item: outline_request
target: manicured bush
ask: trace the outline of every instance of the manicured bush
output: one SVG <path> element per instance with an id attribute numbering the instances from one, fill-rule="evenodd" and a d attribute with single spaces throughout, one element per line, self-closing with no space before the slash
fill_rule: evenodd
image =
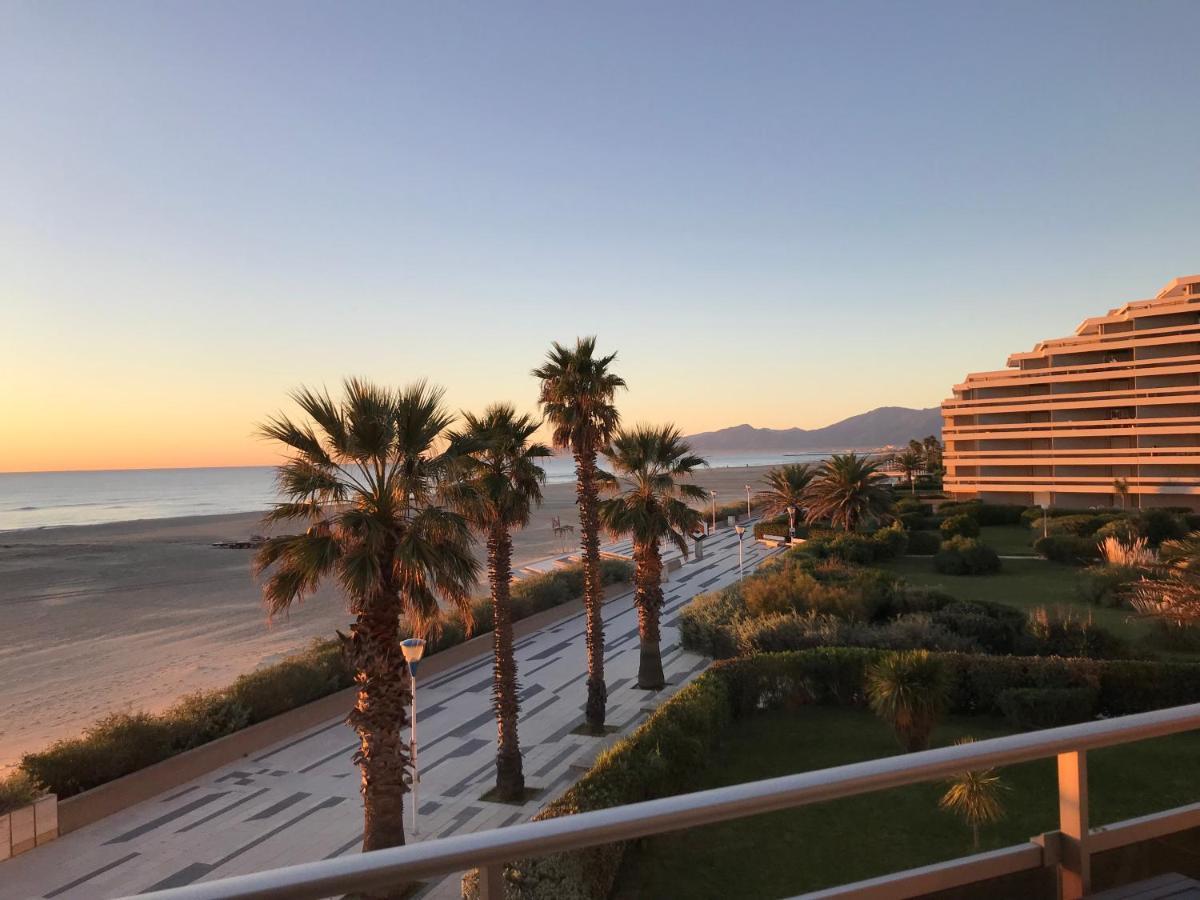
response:
<path id="1" fill-rule="evenodd" d="M 935 570 L 943 574 L 976 576 L 996 573 L 1000 568 L 1000 560 L 994 549 L 974 538 L 954 537 L 944 543 L 934 557 L 933 563 Z"/>
<path id="2" fill-rule="evenodd" d="M 981 526 L 1013 525 L 1021 524 L 1023 512 L 1028 508 L 1021 504 L 1002 504 L 982 503 L 976 508 L 975 517 Z"/>
<path id="3" fill-rule="evenodd" d="M 1156 547 L 1164 541 L 1179 539 L 1187 535 L 1187 525 L 1181 514 L 1164 509 L 1149 509 L 1141 511 L 1136 520 L 1139 535 L 1146 538 L 1150 545 Z"/>
<path id="4" fill-rule="evenodd" d="M 938 532 L 922 530 L 909 531 L 909 538 L 907 551 L 909 555 L 935 555 L 940 548 L 942 541 L 941 536 Z"/>
<path id="5" fill-rule="evenodd" d="M 1090 566 L 1079 574 L 1075 582 L 1075 594 L 1081 600 L 1092 605 L 1115 608 L 1126 605 L 1125 589 L 1140 578 L 1142 574 L 1137 568 L 1101 564 Z"/>
<path id="6" fill-rule="evenodd" d="M 897 501 L 895 505 L 895 510 L 897 514 L 903 514 L 916 513 L 922 515 L 932 515 L 932 505 L 915 498 L 906 498 Z"/>
<path id="7" fill-rule="evenodd" d="M 1076 687 L 1072 688 L 1012 688 L 1000 692 L 997 698 L 997 705 L 1011 725 L 1024 730 L 1032 730 L 1056 727 L 1087 721 L 1093 718 L 1097 700 L 1097 690 L 1092 687 Z"/>
<path id="8" fill-rule="evenodd" d="M 980 525 L 974 517 L 966 514 L 957 514 L 947 518 L 940 524 L 940 531 L 943 538 L 964 537 L 971 538 L 978 537 L 980 533 Z"/>
<path id="9" fill-rule="evenodd" d="M 1021 649 L 1021 641 L 1026 629 L 1026 618 L 1019 610 L 999 604 L 956 600 L 933 613 L 932 622 L 954 634 L 974 642 L 986 653 L 999 654 L 1011 654 Z"/>
<path id="10" fill-rule="evenodd" d="M 897 558 L 905 555 L 908 545 L 908 533 L 896 524 L 877 530 L 872 538 L 876 559 L 880 560 Z"/>
<path id="11" fill-rule="evenodd" d="M 1098 559 L 1101 555 L 1097 541 L 1091 538 L 1082 538 L 1067 534 L 1059 534 L 1037 539 L 1032 546 L 1038 555 L 1055 562 L 1074 565 L 1080 565 Z"/>
<path id="12" fill-rule="evenodd" d="M 847 533 L 837 537 L 828 545 L 831 555 L 846 562 L 865 565 L 876 560 L 876 551 L 875 544 L 871 537 L 854 533 Z"/>

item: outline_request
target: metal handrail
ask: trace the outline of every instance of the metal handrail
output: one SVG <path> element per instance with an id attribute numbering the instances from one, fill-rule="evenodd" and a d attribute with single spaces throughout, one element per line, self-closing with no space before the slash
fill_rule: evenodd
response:
<path id="1" fill-rule="evenodd" d="M 293 900 L 380 889 L 433 876 L 445 875 L 473 867 L 495 867 L 508 861 L 617 842 L 951 776 L 957 773 L 1121 744 L 1200 728 L 1200 703 L 1150 712 L 1009 736 L 675 796 L 329 860 L 314 862 L 140 895 L 140 900 Z"/>

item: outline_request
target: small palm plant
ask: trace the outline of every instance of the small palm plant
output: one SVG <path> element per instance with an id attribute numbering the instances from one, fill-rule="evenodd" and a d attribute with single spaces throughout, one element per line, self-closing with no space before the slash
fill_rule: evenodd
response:
<path id="1" fill-rule="evenodd" d="M 875 523 L 885 518 L 891 505 L 891 496 L 885 486 L 886 478 L 879 470 L 879 462 L 854 453 L 835 454 L 820 465 L 805 494 L 807 509 L 806 519 L 811 523 L 827 519 L 834 527 L 853 532 L 864 525 Z"/>
<path id="2" fill-rule="evenodd" d="M 1147 576 L 1132 586 L 1130 602 L 1134 610 L 1142 616 L 1157 619 L 1171 625 L 1188 626 L 1200 621 L 1200 532 L 1194 532 L 1183 539 L 1167 541 L 1160 546 L 1158 561 Z"/>
<path id="3" fill-rule="evenodd" d="M 795 463 L 778 466 L 769 470 L 763 478 L 765 488 L 757 493 L 756 497 L 763 505 L 763 514 L 766 518 L 783 514 L 791 507 L 802 508 L 805 493 L 815 474 L 815 469 L 812 465 Z"/>
<path id="4" fill-rule="evenodd" d="M 866 676 L 867 690 L 870 708 L 894 729 L 899 743 L 907 753 L 927 749 L 936 723 L 948 707 L 950 688 L 949 676 L 942 662 L 922 649 L 889 653 L 868 669 Z"/>
<path id="5" fill-rule="evenodd" d="M 519 698 L 516 665 L 514 654 L 510 589 L 512 574 L 512 530 L 527 526 L 533 507 L 541 502 L 545 473 L 537 461 L 553 454 L 547 445 L 530 440 L 541 424 L 528 415 L 518 415 L 510 404 L 493 404 L 480 416 L 463 413 L 464 427 L 450 436 L 458 457 L 461 476 L 455 495 L 458 507 L 485 540 L 493 619 L 493 706 L 497 721 L 496 797 L 501 801 L 523 800 L 525 787 L 518 731 Z"/>
<path id="6" fill-rule="evenodd" d="M 890 461 L 900 469 L 910 486 L 910 493 L 915 494 L 915 477 L 926 470 L 926 460 L 924 452 L 911 448 L 911 447 L 892 456 Z"/>
<path id="7" fill-rule="evenodd" d="M 413 687 L 399 647 L 402 615 L 422 633 L 440 617 L 439 597 L 452 602 L 470 624 L 470 594 L 478 574 L 468 522 L 441 502 L 455 460 L 442 440 L 451 420 L 441 404 L 442 392 L 421 382 L 399 391 L 349 379 L 339 402 L 324 393 L 303 389 L 291 395 L 309 420 L 296 423 L 282 414 L 266 422 L 260 432 L 284 445 L 290 457 L 277 471 L 277 486 L 286 499 L 265 517 L 268 523 L 299 522 L 308 525 L 301 533 L 271 537 L 258 549 L 255 566 L 264 579 L 263 596 L 269 615 L 281 614 L 327 581 L 335 581 L 347 597 L 354 620 L 348 636 L 338 633 L 358 685 L 357 702 L 347 719 L 360 738 L 354 760 L 360 769 L 364 811 L 364 852 L 404 844 L 403 804 L 412 779 L 412 749 L 404 739 Z"/>
<path id="8" fill-rule="evenodd" d="M 998 822 L 1006 815 L 1001 796 L 1007 789 L 994 768 L 959 773 L 950 781 L 948 789 L 939 802 L 939 808 L 959 815 L 972 830 L 973 847 L 976 851 L 980 848 L 980 826 Z M 961 745 L 974 742 L 974 738 L 967 735 L 954 743 Z"/>
<path id="9" fill-rule="evenodd" d="M 665 685 L 660 646 L 659 614 L 663 604 L 661 542 L 671 541 L 687 556 L 686 537 L 699 528 L 704 515 L 687 501 L 703 501 L 707 492 L 687 480 L 707 462 L 693 453 L 674 426 L 640 426 L 617 434 L 604 453 L 617 477 L 606 484 L 606 491 L 620 494 L 602 501 L 599 512 L 602 525 L 614 536 L 632 535 L 635 566 L 635 604 L 637 608 L 640 641 L 639 688 L 657 690 Z"/>
<path id="10" fill-rule="evenodd" d="M 539 404 L 552 431 L 554 446 L 572 451 L 576 470 L 576 494 L 579 511 L 584 584 L 585 640 L 587 663 L 587 695 L 585 717 L 588 729 L 600 733 L 604 728 L 607 691 L 604 677 L 602 599 L 599 546 L 598 492 L 601 479 L 597 467 L 597 453 L 607 444 L 619 425 L 619 413 L 614 403 L 616 393 L 626 383 L 610 369 L 617 355 L 597 356 L 595 337 L 578 338 L 573 349 L 555 342 L 544 363 L 532 373 L 540 382 Z"/>

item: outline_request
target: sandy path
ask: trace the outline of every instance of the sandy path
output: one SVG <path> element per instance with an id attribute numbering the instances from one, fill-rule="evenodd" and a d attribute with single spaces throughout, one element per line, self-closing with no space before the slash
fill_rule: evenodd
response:
<path id="1" fill-rule="evenodd" d="M 350 622 L 343 601 L 328 588 L 268 628 L 250 570 L 250 552 L 212 549 L 212 541 L 243 537 L 260 530 L 258 513 L 156 520 L 0 533 L 0 770 L 14 763 L 21 753 L 76 734 L 94 720 L 113 711 L 136 709 L 159 710 L 188 692 L 219 687 L 241 674 L 290 653 Z M 577 525 L 573 485 L 551 485 L 529 528 L 515 535 L 515 562 L 531 561 L 561 552 L 549 524 L 552 516 Z M 766 468 L 711 469 L 696 480 L 707 489 L 717 489 L 720 504 L 744 497 L 743 484 L 755 481 Z"/>

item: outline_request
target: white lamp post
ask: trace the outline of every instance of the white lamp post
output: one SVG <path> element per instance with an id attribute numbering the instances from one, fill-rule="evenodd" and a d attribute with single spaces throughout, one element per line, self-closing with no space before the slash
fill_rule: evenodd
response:
<path id="1" fill-rule="evenodd" d="M 1043 522 L 1043 536 L 1044 538 L 1048 536 L 1048 511 L 1049 507 L 1048 504 L 1041 504 L 1041 507 L 1043 514 L 1042 518 Z"/>
<path id="2" fill-rule="evenodd" d="M 738 537 L 739 563 L 739 576 L 744 575 L 743 548 L 743 536 L 746 530 L 744 526 L 739 525 L 734 527 Z"/>
<path id="3" fill-rule="evenodd" d="M 414 835 L 418 835 L 418 792 L 419 774 L 417 756 L 416 671 L 425 649 L 425 640 L 418 638 L 410 638 L 400 642 L 401 649 L 409 670 L 411 682 L 411 706 L 410 719 L 411 728 L 410 751 L 413 768 L 412 795 L 412 830 Z"/>
<path id="4" fill-rule="evenodd" d="M 747 508 L 747 518 L 749 519 L 751 516 L 751 486 L 748 484 L 745 485 Z"/>
<path id="5" fill-rule="evenodd" d="M 789 504 L 786 509 L 787 511 L 789 523 L 789 545 L 795 538 L 795 520 L 797 512 L 797 507 L 793 504 Z"/>
<path id="6" fill-rule="evenodd" d="M 712 500 L 712 524 L 713 532 L 715 533 L 717 527 L 716 522 L 716 504 L 717 490 L 711 490 L 710 492 Z"/>

